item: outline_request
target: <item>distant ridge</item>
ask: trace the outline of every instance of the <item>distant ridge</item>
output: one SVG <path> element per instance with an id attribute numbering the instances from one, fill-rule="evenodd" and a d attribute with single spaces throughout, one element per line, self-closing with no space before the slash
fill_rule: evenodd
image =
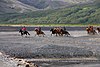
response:
<path id="1" fill-rule="evenodd" d="M 89 3 L 93 2 L 95 0 L 0 0 L 0 14 L 3 13 L 14 13 L 15 12 L 20 13 L 32 11 L 41 10 L 52 9 L 56 9 L 62 7 L 69 6 L 74 4 L 78 4 Z"/>

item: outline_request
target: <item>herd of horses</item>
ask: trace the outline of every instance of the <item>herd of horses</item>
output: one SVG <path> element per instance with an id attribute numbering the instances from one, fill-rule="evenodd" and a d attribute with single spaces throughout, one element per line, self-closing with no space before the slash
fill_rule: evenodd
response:
<path id="1" fill-rule="evenodd" d="M 63 36 L 64 35 L 69 36 L 70 35 L 69 32 L 61 28 L 54 28 L 50 29 L 51 33 L 51 37 L 53 35 L 59 36 Z M 46 34 L 41 30 L 40 30 L 37 28 L 35 28 L 34 31 L 36 32 L 35 37 L 36 35 L 40 36 L 40 35 L 44 36 Z M 19 33 L 21 33 L 21 36 L 25 35 L 29 35 L 31 34 L 27 31 L 22 31 L 20 28 Z"/>
<path id="2" fill-rule="evenodd" d="M 92 27 L 94 26 L 90 26 L 86 28 L 87 33 L 90 34 L 94 35 L 98 33 L 100 33 L 100 28 L 98 27 L 97 26 L 96 30 Z M 97 29 L 97 33 L 96 31 Z"/>
<path id="3" fill-rule="evenodd" d="M 59 28 L 54 28 L 50 29 L 51 35 L 52 37 L 52 35 L 59 36 L 65 36 L 63 35 L 67 36 L 70 36 L 70 33 L 64 29 L 62 28 L 57 27 Z M 86 28 L 87 34 L 92 34 L 93 35 L 97 34 L 96 30 L 97 30 L 99 34 L 100 32 L 100 28 L 98 26 L 95 31 L 95 29 L 92 28 L 94 27 L 89 26 L 91 27 L 88 27 Z M 37 28 L 35 28 L 34 31 L 36 32 L 35 37 L 36 35 L 40 36 L 40 35 L 44 36 L 46 34 L 41 30 L 40 30 Z M 22 31 L 20 28 L 19 33 L 21 33 L 21 36 L 25 35 L 29 35 L 31 34 L 27 31 Z"/>

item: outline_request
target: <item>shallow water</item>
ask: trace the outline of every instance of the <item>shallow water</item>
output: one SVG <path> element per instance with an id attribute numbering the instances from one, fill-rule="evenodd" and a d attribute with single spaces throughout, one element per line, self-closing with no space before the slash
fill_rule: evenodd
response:
<path id="1" fill-rule="evenodd" d="M 100 67 L 100 61 L 98 60 L 91 61 L 89 60 L 90 61 L 86 60 L 82 61 L 83 60 L 74 60 L 76 61 L 72 60 L 67 61 L 69 60 L 45 60 L 47 61 L 37 60 L 38 61 L 34 60 L 32 61 L 31 59 L 32 62 L 36 64 L 40 67 Z"/>
<path id="2" fill-rule="evenodd" d="M 46 34 L 46 36 L 44 37 L 33 36 L 35 35 L 35 32 L 31 31 L 28 31 L 32 34 L 29 37 L 25 38 L 26 37 L 21 37 L 19 33 L 17 32 L 10 32 L 4 33 L 6 32 L 0 32 L 0 50 L 1 50 L 11 55 L 14 54 L 15 56 L 15 54 L 19 56 L 19 54 L 25 56 L 22 54 L 29 55 L 28 52 L 30 53 L 31 53 L 36 50 L 36 47 L 38 50 L 38 47 L 41 52 L 40 48 L 42 48 L 45 52 L 44 48 L 45 49 L 49 48 L 48 44 L 49 45 L 51 46 L 49 47 L 53 46 L 54 45 L 55 47 L 55 44 L 58 48 L 58 46 L 62 47 L 64 46 L 69 47 L 80 48 L 96 52 L 96 53 L 100 53 L 100 35 L 87 35 L 87 32 L 85 31 L 69 31 L 71 35 L 72 36 L 66 37 L 67 36 L 59 37 L 61 36 L 57 37 L 55 35 L 51 36 L 50 33 L 50 31 L 44 31 Z M 91 64 L 74 64 L 60 63 L 56 62 L 50 63 L 45 62 L 39 63 L 41 62 L 34 62 L 38 65 L 40 66 L 38 67 L 84 67 L 82 66 L 87 67 L 100 67 L 100 64 L 99 63 Z M 72 52 L 72 48 L 71 51 L 69 52 Z M 24 53 L 26 52 L 27 52 L 27 53 Z M 1 63 L 0 66 L 1 67 Z"/>
<path id="3" fill-rule="evenodd" d="M 48 63 L 44 62 L 46 63 L 35 63 L 39 65 L 39 67 L 100 67 L 100 64 L 96 63 L 98 64 L 95 63 L 91 64 L 74 64 L 62 63 Z"/>

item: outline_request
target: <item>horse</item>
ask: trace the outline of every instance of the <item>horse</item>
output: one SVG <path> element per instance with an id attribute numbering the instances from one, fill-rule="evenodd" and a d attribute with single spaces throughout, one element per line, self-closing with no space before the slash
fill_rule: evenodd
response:
<path id="1" fill-rule="evenodd" d="M 52 32 L 51 35 L 52 37 L 52 34 L 56 34 L 57 35 L 53 28 L 49 30 Z"/>
<path id="2" fill-rule="evenodd" d="M 66 36 L 70 35 L 69 32 L 61 28 L 53 28 L 49 31 L 53 32 L 51 34 L 52 37 L 52 34 L 56 34 L 56 36 L 59 35 L 59 36 L 63 36 L 63 34 L 68 35 Z"/>
<path id="3" fill-rule="evenodd" d="M 56 29 L 53 28 L 49 30 L 52 32 L 51 35 L 52 37 L 52 34 L 56 34 L 56 37 L 58 33 L 59 37 L 61 35 L 61 31 L 55 28 Z"/>
<path id="4" fill-rule="evenodd" d="M 87 27 L 86 30 L 88 34 L 93 34 L 94 35 L 98 33 L 96 31 L 92 29 Z"/>
<path id="5" fill-rule="evenodd" d="M 63 33 L 64 34 L 68 36 L 70 35 L 68 31 L 61 29 L 61 34 L 63 37 Z"/>
<path id="6" fill-rule="evenodd" d="M 25 35 L 29 35 L 31 34 L 27 31 L 23 31 L 21 28 L 19 31 L 20 34 L 21 32 L 21 36 Z"/>
<path id="7" fill-rule="evenodd" d="M 43 35 L 44 38 L 45 33 L 43 31 L 36 29 L 34 30 L 36 33 L 35 37 L 36 35 L 40 36 L 38 35 Z"/>

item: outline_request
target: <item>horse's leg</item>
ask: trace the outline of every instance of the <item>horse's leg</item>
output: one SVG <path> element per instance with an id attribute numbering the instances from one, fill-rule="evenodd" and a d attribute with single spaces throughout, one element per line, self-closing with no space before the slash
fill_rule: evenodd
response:
<path id="1" fill-rule="evenodd" d="M 67 38 L 69 34 L 70 36 L 69 32 L 66 31 L 67 36 Z"/>
<path id="2" fill-rule="evenodd" d="M 45 34 L 46 33 L 43 33 L 43 38 Z"/>
<path id="3" fill-rule="evenodd" d="M 97 33 L 94 29 L 94 34 L 98 34 Z"/>
<path id="4" fill-rule="evenodd" d="M 38 34 L 39 37 L 41 37 L 41 34 Z"/>
<path id="5" fill-rule="evenodd" d="M 23 38 L 23 33 L 21 31 L 21 35 Z"/>
<path id="6" fill-rule="evenodd" d="M 27 32 L 28 35 L 31 35 L 29 34 L 31 33 Z"/>
<path id="7" fill-rule="evenodd" d="M 61 32 L 62 33 L 60 33 L 62 37 L 64 33 Z"/>
<path id="8" fill-rule="evenodd" d="M 43 36 L 44 38 L 44 33 Z"/>
<path id="9" fill-rule="evenodd" d="M 38 33 L 37 34 L 40 38 L 40 34 Z"/>
<path id="10" fill-rule="evenodd" d="M 67 35 L 66 33 L 67 37 L 71 34 L 67 33 Z"/>
<path id="11" fill-rule="evenodd" d="M 27 38 L 27 32 L 24 32 L 24 35 L 26 35 L 25 37 Z"/>
<path id="12" fill-rule="evenodd" d="M 52 32 L 51 35 L 52 37 Z"/>
<path id="13" fill-rule="evenodd" d="M 25 31 L 26 36 L 27 35 L 30 35 L 28 31 Z"/>
<path id="14" fill-rule="evenodd" d="M 56 35 L 57 37 L 57 32 Z"/>
<path id="15" fill-rule="evenodd" d="M 57 34 L 60 36 L 62 36 L 62 34 L 60 33 Z"/>
<path id="16" fill-rule="evenodd" d="M 36 33 L 35 36 L 37 35 Z"/>

